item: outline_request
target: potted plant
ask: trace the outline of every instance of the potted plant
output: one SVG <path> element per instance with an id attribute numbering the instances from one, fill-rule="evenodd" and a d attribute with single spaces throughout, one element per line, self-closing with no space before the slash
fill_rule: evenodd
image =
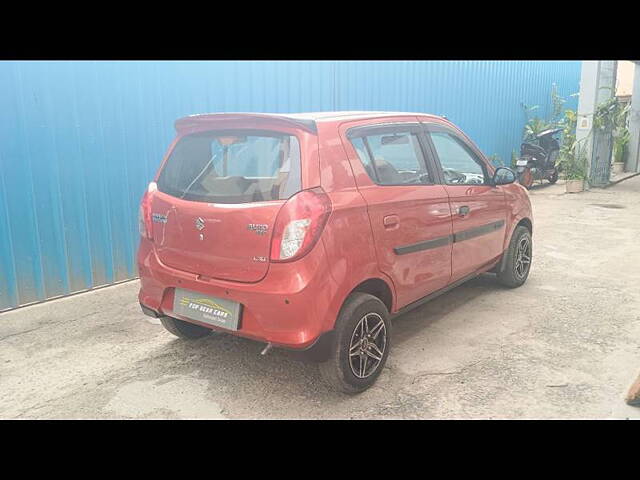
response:
<path id="1" fill-rule="evenodd" d="M 613 157 L 612 170 L 613 174 L 619 174 L 624 172 L 624 168 L 625 164 L 624 160 L 626 149 L 627 143 L 628 145 L 630 135 L 629 131 L 625 128 L 623 133 L 616 136 L 614 133 L 613 142 Z"/>
<path id="2" fill-rule="evenodd" d="M 562 142 L 560 148 L 558 169 L 563 172 L 566 181 L 565 188 L 567 193 L 575 193 L 584 190 L 584 180 L 586 176 L 586 151 L 584 145 L 579 145 L 576 139 L 577 113 L 574 110 L 568 109 L 564 113 L 564 117 L 560 124 L 563 128 Z"/>
<path id="3" fill-rule="evenodd" d="M 587 158 L 586 153 L 586 145 L 575 141 L 572 148 L 561 153 L 561 163 L 566 180 L 565 187 L 567 193 L 577 193 L 583 191 L 587 172 L 586 163 Z"/>

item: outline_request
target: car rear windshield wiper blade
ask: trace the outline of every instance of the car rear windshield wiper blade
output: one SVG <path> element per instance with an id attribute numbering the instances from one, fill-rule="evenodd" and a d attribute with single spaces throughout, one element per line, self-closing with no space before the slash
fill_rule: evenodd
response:
<path id="1" fill-rule="evenodd" d="M 203 175 L 209 168 L 212 165 L 215 158 L 215 154 L 207 163 L 199 173 L 188 186 L 179 198 L 183 199 L 193 186 Z"/>

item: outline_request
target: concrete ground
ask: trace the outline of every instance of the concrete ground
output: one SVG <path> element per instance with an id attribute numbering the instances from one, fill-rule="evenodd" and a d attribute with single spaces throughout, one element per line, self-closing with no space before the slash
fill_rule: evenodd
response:
<path id="1" fill-rule="evenodd" d="M 640 408 L 628 407 L 622 399 L 640 371 L 640 176 L 606 189 L 571 195 L 564 193 L 564 185 L 534 187 L 531 193 L 535 219 L 533 268 L 527 284 L 513 291 L 499 287 L 491 274 L 479 278 L 396 320 L 389 362 L 375 387 L 355 398 L 332 392 L 324 385 L 314 365 L 300 363 L 277 350 L 261 358 L 262 344 L 223 335 L 190 342 L 178 340 L 140 312 L 136 297 L 139 285 L 136 281 L 0 314 L 0 418 L 589 418 L 640 418 Z"/>

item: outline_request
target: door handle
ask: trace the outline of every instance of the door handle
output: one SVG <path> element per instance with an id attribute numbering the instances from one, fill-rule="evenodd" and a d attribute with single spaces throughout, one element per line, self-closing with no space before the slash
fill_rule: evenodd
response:
<path id="1" fill-rule="evenodd" d="M 468 206 L 462 206 L 458 208 L 458 214 L 460 217 L 464 217 L 469 214 L 470 210 Z"/>
<path id="2" fill-rule="evenodd" d="M 398 227 L 399 225 L 399 219 L 398 215 L 392 214 L 394 215 L 388 215 L 383 218 L 383 224 L 386 229 L 393 229 Z"/>

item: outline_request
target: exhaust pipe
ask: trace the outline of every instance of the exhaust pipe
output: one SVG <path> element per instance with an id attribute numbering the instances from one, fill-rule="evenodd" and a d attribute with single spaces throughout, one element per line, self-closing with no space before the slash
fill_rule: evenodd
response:
<path id="1" fill-rule="evenodd" d="M 267 354 L 272 348 L 272 343 L 268 343 L 262 351 L 261 354 L 263 356 Z"/>

